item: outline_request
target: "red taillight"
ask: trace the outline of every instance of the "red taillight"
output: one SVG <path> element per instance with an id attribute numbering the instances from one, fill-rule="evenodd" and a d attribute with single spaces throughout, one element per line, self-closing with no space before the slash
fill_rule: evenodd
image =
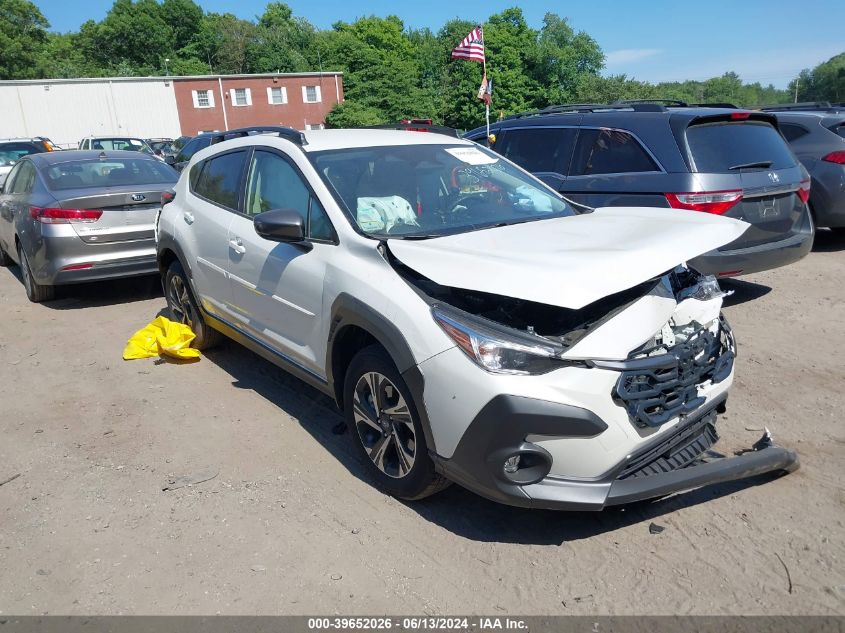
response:
<path id="1" fill-rule="evenodd" d="M 745 120 L 749 118 L 751 113 L 749 112 L 733 112 L 735 113 L 731 113 L 730 118 L 733 120 Z"/>
<path id="2" fill-rule="evenodd" d="M 30 207 L 30 214 L 33 219 L 43 224 L 91 223 L 97 221 L 102 215 L 102 210 L 75 209 L 51 208 L 46 208 Z"/>
<path id="3" fill-rule="evenodd" d="M 729 191 L 673 193 L 665 193 L 667 200 L 672 208 L 698 211 L 722 215 L 742 199 L 743 194 L 741 190 L 729 190 Z"/>
<path id="4" fill-rule="evenodd" d="M 175 199 L 176 194 L 172 191 L 166 191 L 161 193 L 161 202 L 162 206 L 167 204 L 171 202 Z"/>
<path id="5" fill-rule="evenodd" d="M 811 182 L 810 178 L 805 180 L 801 181 L 799 188 L 796 193 L 803 203 L 807 203 L 809 199 L 810 195 L 811 187 Z"/>
<path id="6" fill-rule="evenodd" d="M 823 157 L 822 160 L 836 164 L 845 165 L 845 151 L 835 151 L 828 154 Z"/>

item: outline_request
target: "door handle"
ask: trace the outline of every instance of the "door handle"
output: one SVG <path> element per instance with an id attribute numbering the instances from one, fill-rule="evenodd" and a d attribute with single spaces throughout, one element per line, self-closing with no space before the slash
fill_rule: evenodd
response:
<path id="1" fill-rule="evenodd" d="M 193 224 L 194 220 L 194 216 L 192 213 L 188 212 L 183 212 L 183 217 L 184 221 L 188 224 Z"/>
<path id="2" fill-rule="evenodd" d="M 229 240 L 229 247 L 238 254 L 245 254 L 246 250 L 240 238 L 234 238 Z"/>

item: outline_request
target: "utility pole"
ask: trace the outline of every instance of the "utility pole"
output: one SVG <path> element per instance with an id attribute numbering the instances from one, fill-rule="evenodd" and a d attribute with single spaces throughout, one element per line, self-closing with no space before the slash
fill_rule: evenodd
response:
<path id="1" fill-rule="evenodd" d="M 795 83 L 795 88 L 794 103 L 798 103 L 798 92 L 800 79 L 800 75 L 796 78 Z"/>

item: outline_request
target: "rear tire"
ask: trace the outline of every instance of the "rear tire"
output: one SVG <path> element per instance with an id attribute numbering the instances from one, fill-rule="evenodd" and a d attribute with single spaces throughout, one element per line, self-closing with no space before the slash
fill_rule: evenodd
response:
<path id="1" fill-rule="evenodd" d="M 7 267 L 12 266 L 14 262 L 11 258 L 5 251 L 0 243 L 0 267 Z"/>
<path id="2" fill-rule="evenodd" d="M 31 302 L 36 303 L 52 300 L 55 295 L 55 286 L 39 284 L 34 280 L 30 266 L 22 247 L 19 243 L 17 250 L 24 287 L 28 298 Z"/>
<path id="3" fill-rule="evenodd" d="M 210 349 L 221 342 L 222 335 L 207 324 L 204 320 L 201 312 L 192 292 L 188 279 L 180 262 L 175 260 L 170 266 L 165 274 L 164 287 L 165 297 L 172 320 L 189 326 L 196 336 L 191 346 L 200 350 Z"/>
<path id="4" fill-rule="evenodd" d="M 344 414 L 351 439 L 378 488 L 391 495 L 406 500 L 416 500 L 432 495 L 447 487 L 451 483 L 435 471 L 434 464 L 429 455 L 424 433 L 411 393 L 386 351 L 380 345 L 372 345 L 358 352 L 349 365 L 344 382 Z"/>

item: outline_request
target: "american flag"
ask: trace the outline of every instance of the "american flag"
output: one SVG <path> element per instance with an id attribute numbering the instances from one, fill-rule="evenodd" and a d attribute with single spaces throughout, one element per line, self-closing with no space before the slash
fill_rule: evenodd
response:
<path id="1" fill-rule="evenodd" d="M 476 26 L 469 34 L 457 47 L 452 50 L 451 57 L 458 59 L 465 59 L 485 63 L 485 53 L 483 36 L 483 32 L 481 26 Z"/>

